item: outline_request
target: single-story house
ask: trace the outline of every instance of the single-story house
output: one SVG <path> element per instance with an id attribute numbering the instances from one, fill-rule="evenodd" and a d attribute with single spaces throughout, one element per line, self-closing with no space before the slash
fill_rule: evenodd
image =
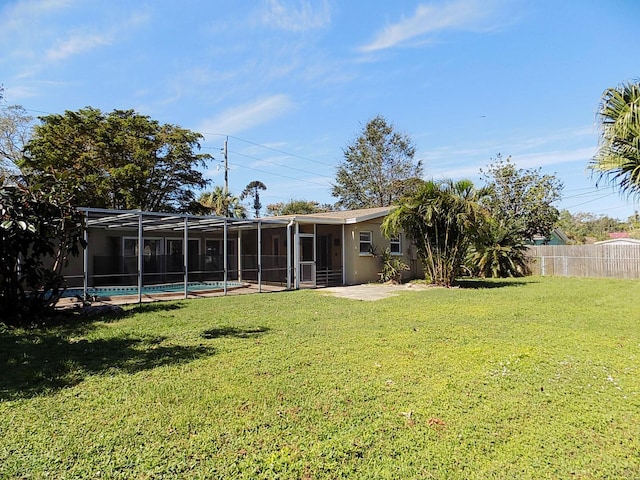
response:
<path id="1" fill-rule="evenodd" d="M 85 235 L 87 246 L 81 258 L 73 258 L 64 273 L 70 287 L 87 290 L 96 288 L 137 287 L 139 295 L 143 287 L 158 285 L 190 285 L 196 282 L 223 282 L 225 290 L 228 282 L 282 285 L 291 288 L 361 284 L 380 280 L 381 262 L 377 255 L 387 248 L 411 268 L 403 274 L 406 278 L 423 276 L 413 245 L 401 235 L 387 240 L 379 230 L 383 220 L 393 207 L 367 209 L 252 219 L 235 219 L 211 216 L 83 208 L 87 227 Z"/>
<path id="2" fill-rule="evenodd" d="M 549 238 L 539 235 L 534 236 L 532 244 L 535 245 L 567 245 L 569 242 L 569 240 L 565 233 L 559 228 L 554 228 L 551 233 Z"/>
<path id="3" fill-rule="evenodd" d="M 595 242 L 595 245 L 610 245 L 614 246 L 623 245 L 640 245 L 640 239 L 635 239 L 627 237 L 618 237 L 614 238 L 611 238 L 607 240 Z"/>

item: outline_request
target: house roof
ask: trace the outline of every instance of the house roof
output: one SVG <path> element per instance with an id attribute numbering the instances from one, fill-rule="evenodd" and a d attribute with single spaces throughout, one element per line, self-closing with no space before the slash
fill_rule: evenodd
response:
<path id="1" fill-rule="evenodd" d="M 259 222 L 264 226 L 285 224 L 284 220 L 260 219 L 234 219 L 215 216 L 199 216 L 175 213 L 147 212 L 135 210 L 114 210 L 91 208 L 78 208 L 86 215 L 86 223 L 88 227 L 111 229 L 137 229 L 141 224 L 144 231 L 167 230 L 183 231 L 186 225 L 190 231 L 213 231 L 223 228 L 226 224 L 228 228 L 251 228 Z"/>
<path id="2" fill-rule="evenodd" d="M 569 244 L 569 239 L 566 235 L 562 230 L 558 228 L 554 228 L 551 233 L 550 238 L 547 238 L 541 235 L 534 235 L 533 238 L 534 243 L 538 244 L 539 243 L 544 243 L 548 240 L 550 240 L 554 237 L 556 238 L 565 244 Z"/>
<path id="3" fill-rule="evenodd" d="M 190 231 L 213 231 L 224 227 L 225 223 L 231 229 L 248 228 L 254 228 L 259 223 L 264 227 L 285 225 L 292 220 L 300 223 L 317 224 L 352 224 L 386 216 L 394 207 L 379 207 L 374 208 L 299 215 L 292 215 L 272 217 L 265 217 L 257 219 L 234 219 L 215 216 L 201 216 L 173 213 L 145 212 L 134 210 L 114 210 L 91 208 L 79 208 L 85 213 L 87 220 L 87 226 L 109 229 L 137 229 L 141 223 L 145 231 L 162 230 L 184 230 L 185 224 Z"/>
<path id="4" fill-rule="evenodd" d="M 597 245 L 640 245 L 640 240 L 631 238 L 615 238 L 611 239 L 597 242 L 594 243 Z"/>
<path id="5" fill-rule="evenodd" d="M 616 239 L 629 238 L 630 236 L 629 232 L 610 232 L 608 235 L 610 239 Z"/>
<path id="6" fill-rule="evenodd" d="M 267 220 L 275 219 L 276 220 L 294 220 L 300 223 L 321 224 L 353 224 L 387 216 L 395 207 L 389 206 L 387 207 L 381 207 L 361 209 L 328 212 L 308 214 L 299 214 L 270 217 L 264 218 Z"/>

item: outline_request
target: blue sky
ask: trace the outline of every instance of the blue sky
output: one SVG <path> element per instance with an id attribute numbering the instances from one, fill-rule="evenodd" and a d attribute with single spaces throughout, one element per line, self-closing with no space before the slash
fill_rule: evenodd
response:
<path id="1" fill-rule="evenodd" d="M 294 199 L 334 202 L 329 190 L 344 147 L 355 139 L 369 119 L 380 114 L 413 139 L 425 167 L 425 178 L 470 178 L 480 184 L 479 170 L 499 153 L 511 157 L 519 167 L 541 167 L 544 173 L 556 174 L 566 185 L 560 208 L 624 218 L 640 207 L 605 185 L 597 189 L 586 168 L 599 142 L 595 114 L 601 94 L 607 88 L 639 77 L 640 5 L 636 0 L 462 0 L 443 1 L 375 0 L 187 0 L 179 1 L 70 0 L 0 1 L 0 84 L 4 84 L 7 104 L 21 104 L 35 116 L 92 106 L 107 111 L 132 108 L 163 123 L 177 124 L 204 134 L 203 150 L 216 156 L 207 172 L 214 184 L 223 184 L 221 148 L 229 135 L 230 190 L 237 194 L 253 179 L 266 183 L 262 204 Z"/>

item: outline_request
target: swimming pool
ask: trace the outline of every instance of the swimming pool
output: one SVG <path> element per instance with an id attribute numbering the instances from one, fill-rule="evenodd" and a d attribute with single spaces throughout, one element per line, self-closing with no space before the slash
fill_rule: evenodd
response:
<path id="1" fill-rule="evenodd" d="M 87 295 L 94 297 L 112 297 L 138 295 L 138 287 L 134 286 L 128 287 L 115 286 L 111 287 L 91 287 L 87 289 Z M 142 295 L 150 295 L 167 293 L 180 293 L 184 292 L 184 283 L 152 285 L 142 286 Z M 218 282 L 190 282 L 188 285 L 188 292 L 196 292 L 224 290 L 224 282 L 216 281 Z M 63 297 L 82 297 L 84 293 L 83 288 L 70 288 L 65 291 Z M 227 289 L 242 287 L 244 285 L 239 282 L 227 282 Z"/>

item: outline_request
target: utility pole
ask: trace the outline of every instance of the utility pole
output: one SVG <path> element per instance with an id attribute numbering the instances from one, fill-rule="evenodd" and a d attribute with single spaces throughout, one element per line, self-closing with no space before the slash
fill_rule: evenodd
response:
<path id="1" fill-rule="evenodd" d="M 229 137 L 227 137 L 224 141 L 224 193 L 229 193 L 229 157 L 227 153 L 228 152 L 227 145 L 228 140 L 229 142 Z"/>
<path id="2" fill-rule="evenodd" d="M 224 190 L 225 213 L 225 217 L 229 217 L 229 213 L 228 196 L 229 192 L 228 177 L 228 136 L 226 136 L 224 144 L 224 179 L 225 183 Z"/>

